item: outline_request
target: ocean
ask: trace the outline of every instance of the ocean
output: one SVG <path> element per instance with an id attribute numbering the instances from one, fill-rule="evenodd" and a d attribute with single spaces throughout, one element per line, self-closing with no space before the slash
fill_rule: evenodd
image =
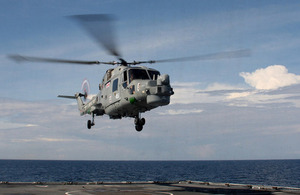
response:
<path id="1" fill-rule="evenodd" d="M 26 160 L 0 160 L 0 181 L 17 182 L 92 182 L 101 181 L 105 182 L 138 181 L 184 181 L 189 180 L 194 181 L 231 183 L 276 186 L 295 187 L 300 188 L 300 160 L 250 160 L 228 161 L 72 161 Z"/>

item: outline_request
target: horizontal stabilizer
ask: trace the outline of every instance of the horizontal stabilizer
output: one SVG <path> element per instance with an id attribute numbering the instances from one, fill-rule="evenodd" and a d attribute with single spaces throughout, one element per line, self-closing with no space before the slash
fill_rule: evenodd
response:
<path id="1" fill-rule="evenodd" d="M 62 95 L 58 95 L 58 97 L 62 98 L 75 99 L 76 99 L 76 96 L 70 96 Z"/>

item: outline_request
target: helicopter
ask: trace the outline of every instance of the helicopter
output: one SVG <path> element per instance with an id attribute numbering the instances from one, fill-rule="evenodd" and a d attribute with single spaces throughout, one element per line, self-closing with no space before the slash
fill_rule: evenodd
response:
<path id="1" fill-rule="evenodd" d="M 170 97 L 174 95 L 174 91 L 170 84 L 170 76 L 167 74 L 161 74 L 158 70 L 143 66 L 136 66 L 143 64 L 149 64 L 171 62 L 181 62 L 197 60 L 203 60 L 222 59 L 246 57 L 250 55 L 250 50 L 246 49 L 193 56 L 158 60 L 138 61 L 128 62 L 121 57 L 120 53 L 117 49 L 115 42 L 114 32 L 112 26 L 113 16 L 105 14 L 90 14 L 88 15 L 75 15 L 70 17 L 75 20 L 103 47 L 107 50 L 109 54 L 117 58 L 118 61 L 103 62 L 101 61 L 86 61 L 33 57 L 18 55 L 9 55 L 10 58 L 18 62 L 22 62 L 26 61 L 33 62 L 39 62 L 62 63 L 88 65 L 112 65 L 117 67 L 107 69 L 99 86 L 99 92 L 88 101 L 89 85 L 88 81 L 84 80 L 82 87 L 83 93 L 78 92 L 73 95 L 58 95 L 59 98 L 67 98 L 77 100 L 78 109 L 81 116 L 87 114 L 91 115 L 92 119 L 87 121 L 87 128 L 90 129 L 95 125 L 95 116 L 108 115 L 110 119 L 120 119 L 124 117 L 129 117 L 134 118 L 134 123 L 136 131 L 141 132 L 146 122 L 145 118 L 141 118 L 141 114 L 152 109 L 170 104 Z"/>

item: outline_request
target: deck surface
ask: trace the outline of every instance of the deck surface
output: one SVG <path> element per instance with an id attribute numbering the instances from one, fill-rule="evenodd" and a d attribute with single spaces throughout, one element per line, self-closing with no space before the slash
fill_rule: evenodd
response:
<path id="1" fill-rule="evenodd" d="M 300 194 L 300 188 L 277 187 L 267 186 L 260 186 L 237 184 L 216 183 L 202 182 L 185 181 L 181 182 L 122 182 L 118 183 L 106 182 L 100 182 L 86 183 L 82 182 L 74 183 L 70 182 L 66 183 L 60 182 L 51 182 L 43 183 L 39 182 L 29 183 L 20 183 L 2 182 L 0 185 L 0 195 L 29 195 L 54 194 L 77 195 L 93 194 L 97 195 L 106 194 L 121 194 L 144 195 L 152 194 L 157 195 L 167 194 L 171 195 L 194 194 Z"/>

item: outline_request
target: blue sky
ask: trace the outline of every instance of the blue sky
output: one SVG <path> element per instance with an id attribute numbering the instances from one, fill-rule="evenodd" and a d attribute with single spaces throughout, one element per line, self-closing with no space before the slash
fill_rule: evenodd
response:
<path id="1" fill-rule="evenodd" d="M 0 51 L 0 80 L 1 84 L 0 107 L 0 159 L 60 159 L 83 160 L 214 160 L 259 159 L 300 159 L 300 123 L 299 119 L 300 111 L 300 69 L 299 65 L 300 37 L 300 1 L 235 1 L 165 0 L 143 1 L 126 0 L 98 1 L 11 1 L 0 1 L 1 44 Z M 75 102 L 56 98 L 60 94 L 71 95 L 80 90 L 82 81 L 86 78 L 90 81 L 91 93 L 97 94 L 97 87 L 108 66 L 76 66 L 41 63 L 16 63 L 7 59 L 7 54 L 18 54 L 34 56 L 73 59 L 110 61 L 115 59 L 99 46 L 67 15 L 105 13 L 114 14 L 116 18 L 114 25 L 120 50 L 125 60 L 150 60 L 172 58 L 251 48 L 252 55 L 246 58 L 155 64 L 149 66 L 159 70 L 163 74 L 169 74 L 175 93 L 171 98 L 171 104 L 143 114 L 147 121 L 142 133 L 134 131 L 133 119 L 111 120 L 106 117 L 96 118 L 96 126 L 91 130 L 86 130 L 86 122 L 90 117 L 80 117 Z"/>

